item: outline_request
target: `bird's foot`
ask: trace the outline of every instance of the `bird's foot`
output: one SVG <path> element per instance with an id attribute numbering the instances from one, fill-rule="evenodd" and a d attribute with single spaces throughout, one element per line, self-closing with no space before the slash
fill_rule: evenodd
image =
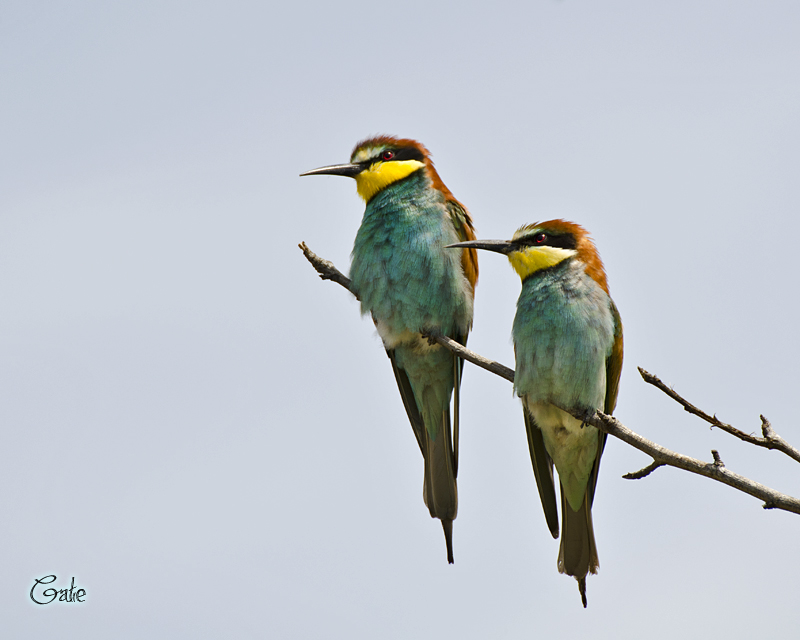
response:
<path id="1" fill-rule="evenodd" d="M 442 336 L 441 331 L 437 329 L 427 328 L 422 328 L 418 331 L 423 337 L 427 339 L 429 345 L 432 346 L 437 344 L 437 338 Z"/>

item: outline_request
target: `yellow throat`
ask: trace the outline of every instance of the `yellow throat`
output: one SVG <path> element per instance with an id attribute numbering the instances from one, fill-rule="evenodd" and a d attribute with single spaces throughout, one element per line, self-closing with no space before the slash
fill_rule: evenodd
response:
<path id="1" fill-rule="evenodd" d="M 416 160 L 385 161 L 377 161 L 368 168 L 355 176 L 358 194 L 367 202 L 378 192 L 389 185 L 406 177 L 424 166 L 423 162 Z"/>
<path id="2" fill-rule="evenodd" d="M 557 247 L 545 246 L 534 247 L 530 246 L 519 251 L 515 251 L 508 255 L 509 261 L 522 280 L 524 280 L 533 273 L 556 265 L 568 258 L 574 256 L 577 252 L 572 249 L 566 249 Z"/>

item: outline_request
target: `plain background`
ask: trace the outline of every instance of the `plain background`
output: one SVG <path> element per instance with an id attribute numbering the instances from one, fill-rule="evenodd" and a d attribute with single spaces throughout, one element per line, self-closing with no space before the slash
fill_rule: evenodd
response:
<path id="1" fill-rule="evenodd" d="M 380 341 L 345 290 L 319 280 L 296 246 L 301 240 L 345 271 L 363 207 L 351 179 L 297 176 L 310 168 L 346 161 L 355 142 L 377 132 L 417 138 L 429 147 L 445 184 L 471 209 L 480 238 L 508 238 L 520 224 L 562 216 L 587 226 L 598 244 L 625 327 L 626 355 L 617 414 L 626 425 L 667 447 L 707 460 L 715 447 L 728 467 L 792 495 L 800 494 L 798 466 L 778 453 L 755 449 L 701 423 L 639 378 L 635 366 L 645 367 L 719 418 L 758 434 L 761 412 L 788 441 L 800 446 L 797 245 L 800 228 L 800 6 L 795 0 L 443 2 L 36 2 L 4 0 L 0 18 L 0 633 L 6 638 L 558 638 L 793 637 L 800 625 L 798 518 L 708 480 L 666 468 L 637 483 L 620 478 L 650 460 L 617 440 L 607 446 L 593 512 L 602 571 L 588 580 L 589 609 L 582 610 L 575 582 L 556 573 L 557 544 L 547 533 L 528 456 L 520 405 L 509 384 L 469 365 L 465 369 L 455 566 L 447 566 L 441 528 L 422 505 L 422 462 Z M 472 349 L 512 366 L 510 330 L 520 282 L 501 255 L 481 257 Z M 37 606 L 27 596 L 34 579 L 50 574 L 88 590 L 86 603 Z"/>

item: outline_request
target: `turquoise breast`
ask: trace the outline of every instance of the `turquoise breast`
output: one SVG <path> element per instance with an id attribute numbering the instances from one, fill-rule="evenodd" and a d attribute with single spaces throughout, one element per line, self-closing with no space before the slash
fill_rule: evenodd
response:
<path id="1" fill-rule="evenodd" d="M 436 328 L 449 335 L 465 334 L 472 321 L 472 301 L 471 288 L 461 268 L 461 252 L 445 249 L 445 245 L 460 241 L 446 210 L 444 195 L 432 188 L 425 172 L 421 170 L 377 193 L 368 203 L 353 248 L 350 276 L 355 290 L 360 296 L 362 313 L 371 313 L 378 323 L 379 331 L 387 343 L 387 336 L 397 336 L 409 331 L 415 333 L 421 328 Z"/>
<path id="2" fill-rule="evenodd" d="M 532 275 L 524 281 L 513 326 L 513 334 L 516 353 L 515 391 L 530 403 L 547 402 L 581 410 L 589 408 L 603 409 L 606 390 L 606 362 L 614 342 L 614 322 L 609 295 L 585 273 L 583 264 L 576 260 L 570 259 L 554 267 Z"/>

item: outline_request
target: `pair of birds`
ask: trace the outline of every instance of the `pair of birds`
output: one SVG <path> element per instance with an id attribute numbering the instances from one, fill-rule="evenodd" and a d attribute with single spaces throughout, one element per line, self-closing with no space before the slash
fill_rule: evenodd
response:
<path id="1" fill-rule="evenodd" d="M 554 538 L 560 536 L 553 467 L 557 469 L 560 486 L 562 523 L 558 570 L 577 579 L 584 608 L 586 604 L 586 575 L 597 571 L 598 561 L 591 514 L 599 464 L 607 436 L 564 411 L 583 412 L 598 409 L 610 414 L 615 407 L 622 362 L 622 327 L 619 314 L 610 296 L 603 265 L 587 232 L 577 224 L 558 219 L 520 227 L 509 241 L 477 241 L 469 213 L 442 182 L 424 145 L 412 140 L 379 135 L 356 144 L 349 163 L 323 167 L 300 175 L 346 175 L 355 179 L 359 195 L 368 203 L 353 247 L 350 277 L 353 289 L 360 299 L 362 314 L 371 314 L 391 362 L 402 399 L 424 459 L 423 497 L 432 517 L 441 519 L 446 541 L 448 562 L 453 563 L 452 526 L 457 513 L 459 394 L 463 362 L 446 349 L 419 336 L 421 329 L 436 331 L 466 345 L 473 318 L 473 300 L 478 275 L 477 248 L 505 254 L 523 282 L 512 330 L 516 357 L 515 390 L 522 400 L 530 454 L 547 525 Z M 449 407 L 454 394 L 453 418 Z"/>

